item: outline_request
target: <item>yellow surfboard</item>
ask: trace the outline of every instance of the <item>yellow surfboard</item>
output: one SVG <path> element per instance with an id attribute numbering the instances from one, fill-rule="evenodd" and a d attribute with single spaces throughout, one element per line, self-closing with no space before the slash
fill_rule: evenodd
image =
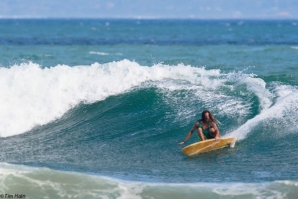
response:
<path id="1" fill-rule="evenodd" d="M 232 137 L 231 138 L 227 138 L 211 139 L 206 140 L 194 143 L 183 148 L 182 151 L 185 154 L 189 156 L 214 150 L 233 144 L 236 142 L 236 138 Z"/>

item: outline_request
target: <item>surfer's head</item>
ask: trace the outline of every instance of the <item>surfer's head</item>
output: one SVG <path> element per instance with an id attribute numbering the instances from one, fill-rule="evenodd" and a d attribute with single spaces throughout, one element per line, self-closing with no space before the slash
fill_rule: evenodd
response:
<path id="1" fill-rule="evenodd" d="M 210 111 L 206 110 L 205 109 L 202 113 L 202 117 L 201 117 L 203 122 L 210 122 L 210 121 L 214 122 L 218 122 L 218 121 L 213 115 Z"/>
<path id="2" fill-rule="evenodd" d="M 202 117 L 201 117 L 204 122 L 208 122 L 210 119 L 210 112 L 208 110 L 204 110 L 202 113 Z"/>

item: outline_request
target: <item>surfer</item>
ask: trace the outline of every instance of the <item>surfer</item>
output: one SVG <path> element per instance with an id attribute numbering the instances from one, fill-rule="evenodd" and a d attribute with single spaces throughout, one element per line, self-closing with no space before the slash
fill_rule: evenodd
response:
<path id="1" fill-rule="evenodd" d="M 210 111 L 206 110 L 205 109 L 202 113 L 201 119 L 195 122 L 194 126 L 192 128 L 188 133 L 185 138 L 183 142 L 177 143 L 180 145 L 184 144 L 191 136 L 196 129 L 198 129 L 198 135 L 202 141 L 206 139 L 210 139 L 214 138 L 216 139 L 220 138 L 220 132 L 216 124 L 216 123 L 220 123 L 219 122 L 213 115 Z"/>

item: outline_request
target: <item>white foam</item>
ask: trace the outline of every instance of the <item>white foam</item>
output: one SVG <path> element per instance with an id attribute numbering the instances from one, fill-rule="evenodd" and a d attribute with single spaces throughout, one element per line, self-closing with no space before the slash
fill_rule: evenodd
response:
<path id="1" fill-rule="evenodd" d="M 90 51 L 89 54 L 93 54 L 102 56 L 115 55 L 119 55 L 120 56 L 124 54 L 120 53 L 110 53 L 104 52 Z"/>
<path id="2" fill-rule="evenodd" d="M 109 55 L 109 53 L 103 52 L 90 51 L 89 54 L 93 54 L 105 56 L 105 55 Z"/>
<path id="3" fill-rule="evenodd" d="M 297 88 L 291 86 L 283 85 L 275 85 L 275 89 L 271 91 L 276 97 L 275 103 L 270 107 L 261 111 L 261 113 L 249 120 L 244 124 L 234 131 L 226 135 L 235 137 L 239 140 L 243 139 L 260 123 L 270 119 L 277 119 L 281 123 L 288 123 L 289 120 L 293 120 L 289 123 L 295 124 L 298 119 L 297 110 L 298 112 L 298 92 Z M 291 129 L 287 129 L 287 131 L 282 133 L 289 133 Z M 276 127 L 280 126 L 282 125 L 279 125 Z"/>

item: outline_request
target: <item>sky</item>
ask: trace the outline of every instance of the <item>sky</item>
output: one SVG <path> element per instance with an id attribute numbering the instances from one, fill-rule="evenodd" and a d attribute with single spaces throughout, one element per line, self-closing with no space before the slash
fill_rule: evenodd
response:
<path id="1" fill-rule="evenodd" d="M 298 0 L 0 0 L 0 18 L 128 18 L 149 19 L 154 18 L 203 19 L 298 19 Z"/>

